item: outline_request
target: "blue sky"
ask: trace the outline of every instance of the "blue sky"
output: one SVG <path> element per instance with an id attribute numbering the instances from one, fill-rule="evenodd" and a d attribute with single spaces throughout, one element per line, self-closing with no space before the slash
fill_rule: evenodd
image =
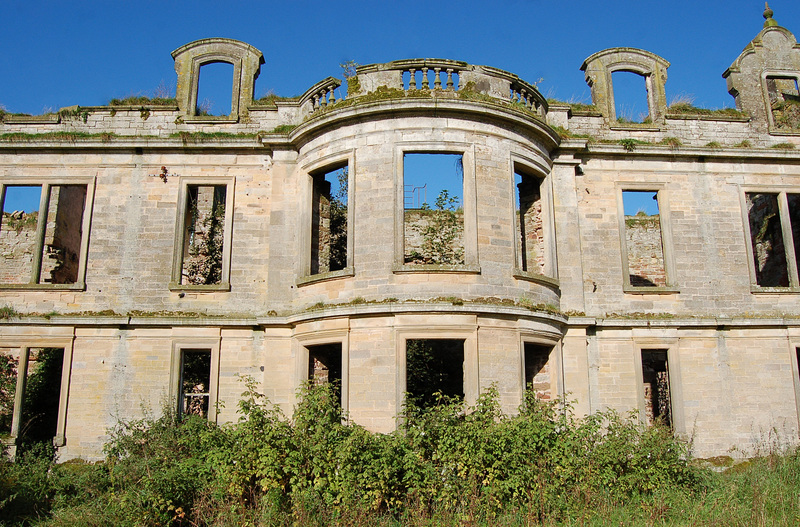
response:
<path id="1" fill-rule="evenodd" d="M 340 63 L 350 59 L 362 64 L 416 57 L 450 58 L 502 68 L 538 84 L 544 96 L 589 101 L 589 92 L 579 67 L 584 59 L 598 50 L 618 46 L 639 47 L 661 55 L 672 63 L 667 84 L 668 98 L 683 93 L 694 95 L 696 105 L 708 107 L 732 106 L 721 74 L 762 27 L 763 1 L 739 0 L 705 2 L 674 0 L 668 2 L 604 0 L 561 2 L 538 0 L 512 0 L 443 2 L 408 0 L 401 2 L 353 1 L 323 2 L 292 0 L 239 3 L 211 1 L 66 1 L 3 0 L 0 11 L 4 26 L 0 39 L 0 102 L 8 111 L 30 113 L 77 104 L 87 106 L 104 104 L 114 97 L 149 93 L 162 82 L 174 86 L 175 74 L 170 52 L 189 41 L 209 37 L 228 37 L 246 41 L 262 51 L 266 61 L 256 85 L 256 97 L 270 90 L 280 95 L 297 95 L 328 75 L 341 77 Z M 778 23 L 800 34 L 800 1 L 774 0 L 771 4 Z"/>
<path id="2" fill-rule="evenodd" d="M 671 62 L 666 86 L 668 100 L 687 93 L 697 106 L 716 108 L 734 105 L 721 75 L 763 26 L 763 2 L 753 0 L 701 1 L 672 0 L 668 2 L 603 0 L 562 2 L 538 0 L 463 0 L 452 2 L 407 0 L 403 2 L 355 1 L 324 2 L 292 0 L 239 3 L 202 0 L 191 1 L 70 1 L 4 0 L 0 5 L 0 19 L 5 22 L 0 38 L 0 104 L 9 111 L 36 114 L 76 104 L 86 106 L 106 104 L 111 98 L 151 94 L 160 83 L 174 88 L 175 73 L 170 51 L 199 38 L 226 37 L 244 41 L 263 51 L 265 61 L 255 87 L 256 98 L 270 91 L 283 96 L 299 95 L 327 75 L 342 78 L 340 64 L 349 60 L 364 64 L 416 57 L 447 58 L 488 65 L 510 71 L 537 85 L 545 97 L 590 102 L 590 94 L 579 65 L 592 53 L 615 46 L 637 47 L 656 53 Z M 800 35 L 800 0 L 774 0 L 771 5 L 778 23 Z M 638 121 L 644 108 L 644 88 L 642 79 L 634 77 L 628 102 L 617 111 Z M 210 113 L 222 113 L 230 95 L 202 82 L 200 97 L 215 101 Z M 627 91 L 615 76 L 616 91 Z M 433 203 L 436 191 L 427 198 Z"/>

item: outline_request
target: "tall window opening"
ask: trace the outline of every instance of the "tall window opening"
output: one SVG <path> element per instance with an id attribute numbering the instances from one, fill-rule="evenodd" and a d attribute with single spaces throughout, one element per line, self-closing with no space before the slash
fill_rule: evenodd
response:
<path id="1" fill-rule="evenodd" d="M 627 269 L 630 285 L 636 287 L 665 287 L 667 282 L 662 234 L 662 230 L 657 191 L 622 191 L 624 214 L 625 241 L 627 256 Z"/>
<path id="2" fill-rule="evenodd" d="M 647 94 L 646 77 L 639 74 L 627 71 L 616 71 L 611 74 L 615 108 L 615 120 L 620 123 L 641 123 L 650 122 L 649 108 Z"/>
<path id="3" fill-rule="evenodd" d="M 227 187 L 223 185 L 189 185 L 187 189 L 187 198 L 185 206 L 181 279 L 181 285 L 210 285 L 222 283 L 224 251 Z"/>
<path id="4" fill-rule="evenodd" d="M 308 346 L 308 379 L 316 385 L 329 383 L 332 385 L 338 401 L 341 401 L 342 379 L 342 343 L 333 343 L 331 344 Z"/>
<path id="5" fill-rule="evenodd" d="M 181 354 L 180 394 L 178 411 L 179 415 L 195 415 L 205 418 L 209 416 L 210 402 L 211 370 L 211 363 L 212 351 L 208 349 L 182 349 Z"/>
<path id="6" fill-rule="evenodd" d="M 464 400 L 464 339 L 407 339 L 406 344 L 406 388 L 408 401 L 418 407 L 425 408 L 435 405 L 439 394 Z"/>
<path id="7" fill-rule="evenodd" d="M 348 188 L 349 166 L 327 169 L 312 176 L 313 185 L 312 196 L 311 267 L 311 274 L 315 274 L 341 270 L 347 267 L 348 195 Z"/>
<path id="8" fill-rule="evenodd" d="M 786 129 L 795 130 L 800 129 L 800 89 L 798 85 L 798 79 L 795 77 L 790 77 L 768 76 L 766 80 L 769 102 L 773 120 L 773 125 L 779 129 Z"/>
<path id="9" fill-rule="evenodd" d="M 552 400 L 556 395 L 553 390 L 554 384 L 554 375 L 555 371 L 553 362 L 550 357 L 554 347 L 525 342 L 524 345 L 524 354 L 525 386 L 527 390 L 532 390 L 538 399 L 546 401 Z"/>
<path id="10" fill-rule="evenodd" d="M 661 349 L 641 350 L 642 371 L 645 405 L 645 422 L 650 425 L 659 420 L 668 427 L 672 427 L 672 413 L 669 375 L 668 354 L 667 350 Z"/>
<path id="11" fill-rule="evenodd" d="M 0 272 L 0 284 L 72 284 L 78 282 L 87 192 L 87 185 L 46 185 L 35 185 L 5 186 L 3 190 L 2 222 L 0 226 L 0 249 L 4 257 L 4 263 Z"/>
<path id="12" fill-rule="evenodd" d="M 463 206 L 464 184 L 463 163 L 462 154 L 450 154 L 408 153 L 404 155 L 403 170 L 404 200 L 404 264 L 464 264 L 464 219 Z"/>
<path id="13" fill-rule="evenodd" d="M 18 444 L 51 441 L 57 434 L 64 352 L 63 348 L 24 348 L 0 348 L 0 435 L 7 437 L 15 437 Z"/>
<path id="14" fill-rule="evenodd" d="M 195 115 L 202 116 L 226 116 L 231 114 L 231 108 L 233 97 L 233 78 L 234 68 L 233 64 L 225 62 L 212 62 L 201 66 L 199 71 Z"/>
<path id="15" fill-rule="evenodd" d="M 516 197 L 515 219 L 518 236 L 519 250 L 518 268 L 524 271 L 544 274 L 545 266 L 545 248 L 543 216 L 542 212 L 541 179 L 533 175 L 524 173 L 515 169 Z"/>
<path id="16" fill-rule="evenodd" d="M 760 287 L 798 287 L 797 270 L 798 266 L 797 258 L 800 253 L 800 194 L 782 193 L 746 193 L 745 198 L 756 283 Z"/>

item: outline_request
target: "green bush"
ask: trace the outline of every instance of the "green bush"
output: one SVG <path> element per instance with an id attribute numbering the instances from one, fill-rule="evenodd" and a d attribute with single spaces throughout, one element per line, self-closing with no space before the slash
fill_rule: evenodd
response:
<path id="1" fill-rule="evenodd" d="M 3 524 L 82 525 L 351 525 L 576 524 L 733 523 L 750 521 L 757 506 L 784 522 L 795 518 L 800 505 L 791 499 L 800 484 L 800 455 L 771 456 L 723 476 L 690 465 L 686 444 L 678 440 L 664 426 L 643 427 L 636 418 L 608 411 L 577 420 L 565 406 L 541 403 L 530 393 L 517 415 L 502 414 L 496 389 L 486 389 L 472 408 L 458 399 L 441 396 L 425 409 L 407 403 L 396 433 L 376 434 L 349 422 L 341 410 L 334 386 L 309 384 L 301 390 L 297 406 L 290 420 L 258 393 L 253 379 L 246 379 L 239 422 L 218 426 L 191 415 L 181 420 L 168 410 L 160 417 L 120 423 L 111 433 L 105 464 L 53 463 L 51 449 L 30 450 L 14 463 L 0 463 L 0 499 Z M 731 513 L 712 503 L 730 503 Z"/>

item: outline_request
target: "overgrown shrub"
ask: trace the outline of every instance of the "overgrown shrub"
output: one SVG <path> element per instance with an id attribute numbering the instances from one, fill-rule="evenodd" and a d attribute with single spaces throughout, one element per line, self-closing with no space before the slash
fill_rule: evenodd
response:
<path id="1" fill-rule="evenodd" d="M 426 409 L 406 405 L 396 433 L 376 434 L 346 420 L 332 385 L 305 386 L 290 420 L 258 393 L 254 381 L 246 378 L 239 422 L 218 426 L 191 415 L 179 420 L 170 410 L 160 417 L 120 423 L 111 433 L 105 464 L 67 463 L 55 466 L 47 452 L 0 465 L 0 497 L 4 522 L 10 525 L 40 522 L 51 525 L 383 525 L 544 524 L 604 523 L 652 524 L 669 520 L 679 524 L 714 523 L 722 512 L 703 509 L 704 497 L 737 506 L 739 517 L 750 517 L 752 503 L 769 508 L 767 496 L 800 486 L 800 456 L 771 457 L 729 477 L 735 487 L 721 485 L 723 477 L 691 466 L 686 446 L 662 426 L 642 427 L 636 418 L 607 411 L 576 420 L 566 406 L 541 403 L 531 392 L 516 416 L 502 414 L 496 389 L 487 389 L 469 409 L 461 400 L 441 397 Z M 789 521 L 800 506 L 787 497 L 773 517 Z M 751 469 L 771 474 L 762 483 Z M 724 521 L 738 522 L 727 514 Z"/>

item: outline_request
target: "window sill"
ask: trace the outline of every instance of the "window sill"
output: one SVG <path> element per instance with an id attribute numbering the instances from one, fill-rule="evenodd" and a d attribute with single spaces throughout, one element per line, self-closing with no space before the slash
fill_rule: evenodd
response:
<path id="1" fill-rule="evenodd" d="M 800 293 L 800 287 L 762 287 L 755 285 L 751 285 L 750 291 L 754 294 L 793 294 Z"/>
<path id="2" fill-rule="evenodd" d="M 677 294 L 681 292 L 677 287 L 671 286 L 637 286 L 623 285 L 623 292 L 627 294 L 649 295 L 662 295 Z"/>
<path id="3" fill-rule="evenodd" d="M 344 269 L 300 277 L 296 281 L 296 285 L 299 287 L 316 283 L 339 279 L 342 278 L 352 277 L 355 275 L 354 271 L 354 267 L 350 266 Z"/>
<path id="4" fill-rule="evenodd" d="M 234 124 L 238 122 L 238 118 L 230 116 L 182 116 L 182 120 L 186 123 L 205 124 Z"/>
<path id="5" fill-rule="evenodd" d="M 418 273 L 439 273 L 462 274 L 481 274 L 481 269 L 479 265 L 459 264 L 394 264 L 392 270 L 395 274 Z"/>
<path id="6" fill-rule="evenodd" d="M 170 282 L 169 286 L 169 290 L 175 292 L 229 292 L 231 288 L 229 283 L 202 285 L 192 285 L 180 284 L 176 282 Z"/>
<path id="7" fill-rule="evenodd" d="M 560 286 L 559 280 L 537 273 L 525 271 L 517 268 L 513 272 L 513 277 L 520 280 L 532 282 L 552 287 L 558 289 Z"/>
<path id="8" fill-rule="evenodd" d="M 0 290 L 12 290 L 35 291 L 84 291 L 86 288 L 85 283 L 74 283 L 70 284 L 0 284 Z"/>

